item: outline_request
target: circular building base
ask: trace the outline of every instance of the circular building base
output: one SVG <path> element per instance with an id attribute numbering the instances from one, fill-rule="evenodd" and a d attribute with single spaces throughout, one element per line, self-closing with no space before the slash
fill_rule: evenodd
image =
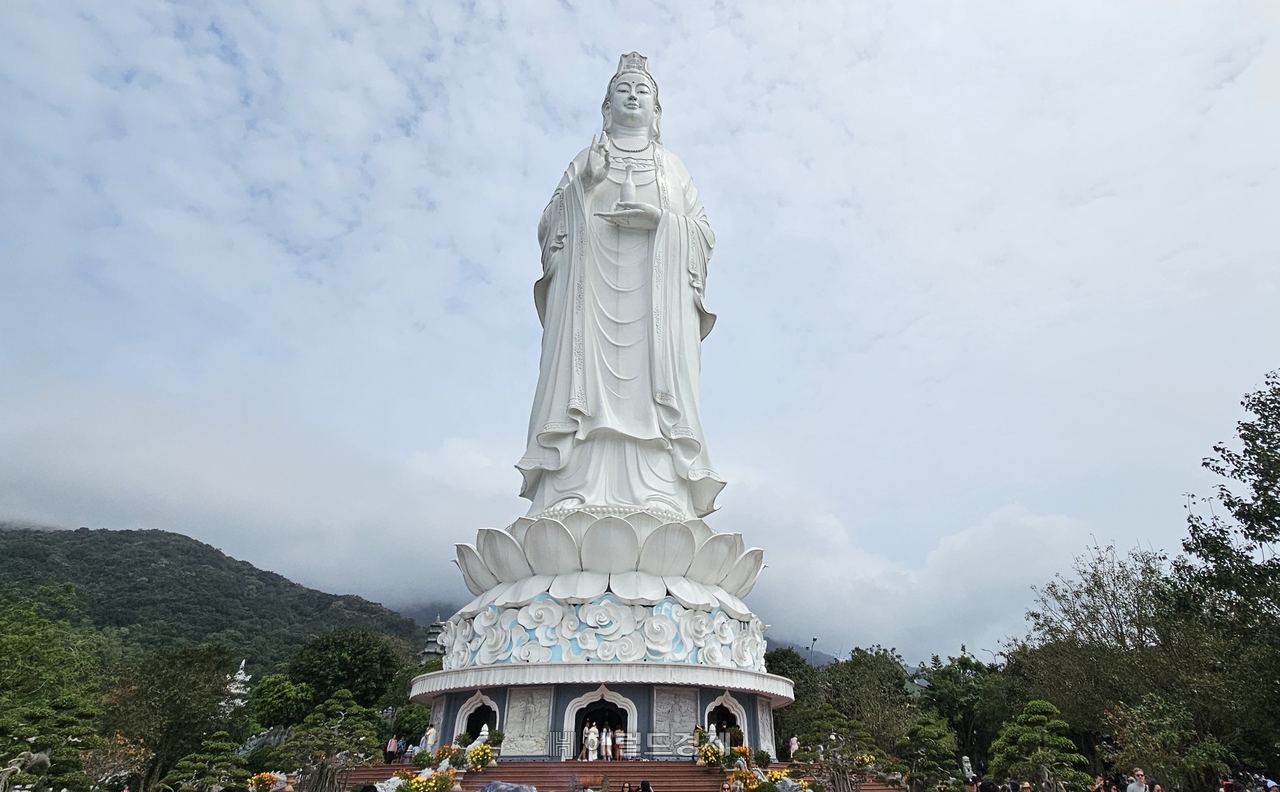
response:
<path id="1" fill-rule="evenodd" d="M 516 664 L 474 667 L 425 674 L 414 679 L 411 699 L 432 706 L 432 721 L 443 744 L 463 733 L 476 734 L 484 723 L 503 732 L 502 757 L 565 760 L 582 757 L 583 731 L 588 721 L 624 733 L 619 753 L 627 759 L 689 759 L 693 753 L 693 727 L 739 728 L 741 735 L 734 743 L 775 754 L 772 710 L 794 701 L 793 682 L 780 676 L 740 669 L 658 663 L 609 663 Z"/>

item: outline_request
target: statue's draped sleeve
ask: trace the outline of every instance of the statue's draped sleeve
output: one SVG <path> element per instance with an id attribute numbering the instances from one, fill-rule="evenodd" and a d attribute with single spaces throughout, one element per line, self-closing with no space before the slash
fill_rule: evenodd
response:
<path id="1" fill-rule="evenodd" d="M 663 214 L 655 234 L 653 270 L 653 362 L 655 401 L 659 404 L 664 434 L 670 441 L 678 472 L 688 480 L 694 508 L 700 517 L 715 510 L 715 497 L 725 485 L 712 467 L 701 422 L 699 387 L 702 339 L 710 333 L 716 318 L 705 307 L 705 286 L 715 238 L 696 189 L 681 160 L 659 147 L 655 157 L 658 167 Z"/>

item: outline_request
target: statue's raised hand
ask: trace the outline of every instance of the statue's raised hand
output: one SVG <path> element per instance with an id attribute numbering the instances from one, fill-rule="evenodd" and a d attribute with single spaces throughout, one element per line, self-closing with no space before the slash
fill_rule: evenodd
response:
<path id="1" fill-rule="evenodd" d="M 652 204 L 630 201 L 618 201 L 612 212 L 598 212 L 596 216 L 620 228 L 653 230 L 657 228 L 661 219 L 661 210 Z"/>
<path id="2" fill-rule="evenodd" d="M 582 187 L 585 191 L 589 191 L 607 178 L 610 166 L 610 158 L 607 133 L 602 133 L 598 140 L 595 136 L 587 153 L 587 160 L 581 176 Z"/>

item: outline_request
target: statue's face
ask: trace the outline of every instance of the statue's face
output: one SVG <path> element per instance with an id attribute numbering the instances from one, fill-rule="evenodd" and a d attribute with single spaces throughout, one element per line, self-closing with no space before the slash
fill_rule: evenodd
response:
<path id="1" fill-rule="evenodd" d="M 655 91 L 653 85 L 644 75 L 627 73 L 618 78 L 610 98 L 610 111 L 612 122 L 616 125 L 638 128 L 647 128 L 652 124 L 655 111 Z"/>

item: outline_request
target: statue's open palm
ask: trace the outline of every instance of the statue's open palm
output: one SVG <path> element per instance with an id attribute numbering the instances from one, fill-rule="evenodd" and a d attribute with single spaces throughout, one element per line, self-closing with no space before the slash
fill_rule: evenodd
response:
<path id="1" fill-rule="evenodd" d="M 642 202 L 620 202 L 616 203 L 613 211 L 596 213 L 596 216 L 620 228 L 653 230 L 657 228 L 661 218 L 661 211 L 654 205 Z"/>

